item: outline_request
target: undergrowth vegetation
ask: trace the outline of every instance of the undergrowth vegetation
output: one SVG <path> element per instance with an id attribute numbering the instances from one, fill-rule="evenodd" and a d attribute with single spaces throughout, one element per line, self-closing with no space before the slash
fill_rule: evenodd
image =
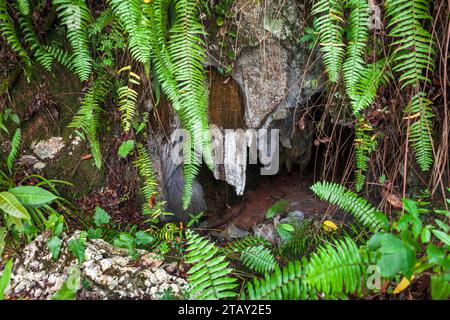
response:
<path id="1" fill-rule="evenodd" d="M 415 286 L 429 284 L 418 298 L 450 299 L 450 239 L 448 187 L 448 52 L 450 40 L 439 37 L 449 31 L 450 23 L 441 16 L 449 10 L 442 1 L 422 0 L 385 0 L 376 19 L 384 22 L 384 29 L 370 26 L 374 1 L 356 0 L 315 0 L 311 10 L 312 21 L 299 43 L 307 41 L 311 51 L 318 50 L 328 81 L 324 84 L 327 104 L 321 111 L 321 121 L 315 122 L 318 151 L 321 143 L 329 143 L 323 157 L 326 169 L 321 179 L 310 187 L 315 196 L 351 218 L 338 224 L 324 216 L 317 220 L 289 211 L 290 203 L 281 199 L 266 211 L 265 221 L 273 227 L 272 238 L 250 234 L 225 242 L 215 240 L 212 230 L 204 227 L 203 213 L 188 212 L 185 221 L 171 222 L 161 190 L 166 182 L 160 176 L 163 166 L 154 164 L 152 145 L 147 130 L 155 120 L 151 111 L 164 100 L 177 119 L 173 125 L 188 130 L 190 144 L 184 154 L 181 208 L 187 210 L 195 193 L 195 182 L 203 165 L 197 161 L 199 155 L 211 171 L 215 171 L 208 113 L 207 49 L 208 38 L 204 18 L 213 11 L 216 26 L 222 27 L 233 8 L 233 0 L 218 1 L 214 7 L 197 0 L 109 0 L 94 2 L 85 0 L 19 1 L 0 0 L 0 35 L 17 58 L 29 82 L 34 73 L 45 70 L 54 76 L 63 67 L 81 82 L 82 98 L 68 125 L 74 135 L 87 142 L 97 171 L 108 165 L 104 157 L 104 142 L 99 138 L 104 118 L 111 115 L 105 106 L 114 104 L 120 134 L 117 159 L 135 169 L 140 185 L 140 198 L 130 199 L 139 203 L 144 222 L 140 225 L 117 223 L 110 212 L 98 205 L 87 215 L 60 195 L 59 188 L 71 183 L 30 173 L 23 167 L 21 119 L 8 108 L 0 111 L 0 126 L 2 157 L 0 168 L 0 257 L 5 249 L 8 257 L 42 233 L 48 234 L 47 249 L 53 260 L 60 258 L 64 232 L 75 226 L 83 231 L 66 245 L 80 265 L 86 261 L 85 252 L 88 241 L 99 239 L 126 250 L 133 259 L 139 259 L 141 248 L 181 264 L 189 288 L 183 297 L 195 299 L 270 299 L 274 300 L 325 299 L 394 299 L 409 290 L 412 299 Z M 340 185 L 335 175 L 328 182 L 330 157 L 337 161 L 344 147 L 326 134 L 325 123 L 337 114 L 342 115 L 351 127 L 351 170 L 344 170 Z M 32 13 L 47 5 L 54 14 L 53 28 L 63 35 L 61 42 L 46 37 L 48 26 L 40 25 Z M 0 280 L 0 301 L 4 296 L 12 266 L 10 261 L 5 264 Z M 75 298 L 77 293 L 64 285 L 54 299 Z M 406 185 L 415 177 L 415 187 L 430 191 L 422 199 Z M 148 93 L 151 106 L 143 110 L 143 92 Z M 231 65 L 222 73 L 231 75 Z M 382 189 L 382 195 L 374 194 L 377 187 Z M 337 133 L 334 123 L 330 136 Z"/>

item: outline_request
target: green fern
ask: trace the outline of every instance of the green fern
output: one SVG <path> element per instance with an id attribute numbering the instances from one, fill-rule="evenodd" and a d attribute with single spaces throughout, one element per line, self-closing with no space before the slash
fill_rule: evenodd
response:
<path id="1" fill-rule="evenodd" d="M 366 63 L 364 59 L 369 33 L 368 23 L 369 19 L 369 5 L 367 0 L 348 0 L 348 6 L 351 10 L 348 20 L 349 25 L 348 36 L 348 42 L 346 60 L 343 66 L 343 76 L 346 87 L 347 94 L 353 101 L 357 90 L 357 85 L 365 68 Z"/>
<path id="2" fill-rule="evenodd" d="M 400 81 L 403 82 L 401 88 L 411 85 L 417 87 L 420 81 L 431 83 L 431 81 L 428 75 L 434 72 L 435 67 L 434 60 L 436 54 L 433 41 L 432 36 L 422 25 L 422 21 L 426 20 L 431 21 L 432 19 L 428 12 L 429 0 L 385 0 L 386 12 L 386 18 L 389 18 L 388 28 L 390 29 L 389 36 L 397 39 L 390 45 L 395 46 L 396 53 L 393 59 L 395 65 L 393 71 L 400 73 Z"/>
<path id="3" fill-rule="evenodd" d="M 206 60 L 205 45 L 202 38 L 205 34 L 203 26 L 199 20 L 199 2 L 195 0 L 175 0 L 175 20 L 173 25 L 168 29 L 167 13 L 169 9 L 170 1 L 166 0 L 156 0 L 146 7 L 151 33 L 150 41 L 156 74 L 163 90 L 170 100 L 181 121 L 182 126 L 189 132 L 189 140 L 186 144 L 183 175 L 184 181 L 183 208 L 187 208 L 192 198 L 192 185 L 199 171 L 200 165 L 198 158 L 199 153 L 203 154 L 204 159 L 208 166 L 212 169 L 212 162 L 211 138 L 208 123 L 208 98 L 203 64 Z"/>
<path id="4" fill-rule="evenodd" d="M 423 26 L 423 22 L 432 20 L 428 10 L 429 0 L 388 0 L 385 2 L 386 8 L 386 16 L 390 18 L 388 26 L 391 29 L 389 35 L 397 40 L 392 43 L 396 48 L 393 60 L 395 64 L 393 70 L 400 73 L 400 79 L 403 88 L 409 85 L 419 89 L 421 81 L 431 84 L 430 75 L 435 71 L 435 62 L 436 50 L 432 35 Z M 416 153 L 416 158 L 419 165 L 423 171 L 429 170 L 433 162 L 432 147 L 432 123 L 433 113 L 431 107 L 431 101 L 426 98 L 426 94 L 422 92 L 418 92 L 412 99 L 410 105 L 406 108 L 406 112 L 409 113 L 408 118 L 415 116 L 410 113 L 414 112 L 417 116 L 417 120 L 410 126 L 410 141 Z"/>
<path id="5" fill-rule="evenodd" d="M 314 4 L 312 14 L 317 16 L 317 21 L 315 25 L 319 33 L 320 49 L 322 53 L 325 66 L 331 82 L 337 82 L 339 78 L 345 54 L 345 45 L 343 41 L 343 30 L 344 18 L 343 1 L 339 0 L 317 0 Z"/>
<path id="6" fill-rule="evenodd" d="M 434 116 L 431 105 L 433 103 L 427 98 L 427 94 L 423 92 L 420 92 L 414 96 L 405 111 L 413 122 L 410 126 L 409 139 L 413 149 L 415 152 L 417 161 L 422 171 L 427 171 L 431 168 L 433 161 L 433 138 L 432 140 L 433 125 L 432 120 Z"/>
<path id="7" fill-rule="evenodd" d="M 372 134 L 373 130 L 372 126 L 367 122 L 363 116 L 360 116 L 357 121 L 355 132 L 355 143 L 356 173 L 356 177 L 355 188 L 357 192 L 361 191 L 365 181 L 365 173 L 368 169 L 368 163 L 370 158 L 370 154 L 376 149 L 377 143 L 376 135 Z"/>
<path id="8" fill-rule="evenodd" d="M 269 249 L 263 245 L 257 245 L 259 246 L 254 246 L 244 249 L 241 255 L 241 260 L 244 265 L 245 266 L 252 271 L 255 271 L 259 273 L 272 272 L 275 266 L 276 266 L 276 262 L 274 257 L 270 249 Z"/>
<path id="9" fill-rule="evenodd" d="M 193 295 L 197 300 L 231 298 L 236 296 L 236 292 L 232 290 L 237 287 L 236 279 L 228 276 L 232 269 L 228 267 L 229 262 L 225 260 L 225 255 L 218 255 L 218 250 L 215 245 L 204 238 L 196 234 L 189 230 L 187 233 L 187 246 L 186 263 L 193 264 L 192 268 L 188 272 L 188 281 L 191 287 L 191 291 Z"/>
<path id="10" fill-rule="evenodd" d="M 342 186 L 333 182 L 317 182 L 310 188 L 319 198 L 339 207 L 341 209 L 351 214 L 364 226 L 374 233 L 386 229 L 387 223 L 386 218 L 383 213 L 375 209 L 369 202 L 364 199 L 359 197 L 354 193 L 346 189 Z"/>
<path id="11" fill-rule="evenodd" d="M 312 254 L 309 262 L 306 268 L 305 275 L 305 281 L 312 287 L 316 288 L 318 292 L 322 292 L 326 295 L 331 295 L 343 293 L 353 294 L 360 291 L 362 287 L 364 275 L 364 261 L 360 253 L 357 245 L 347 236 L 344 240 L 335 241 L 334 245 L 328 244 L 319 248 L 317 251 Z"/>
<path id="12" fill-rule="evenodd" d="M 92 68 L 92 60 L 89 48 L 88 29 L 93 20 L 89 9 L 84 0 L 55 0 L 54 3 L 57 9 L 58 15 L 62 22 L 67 28 L 67 37 L 73 50 L 73 66 L 80 80 L 81 81 L 85 81 L 89 78 Z"/>
<path id="13" fill-rule="evenodd" d="M 122 86 L 118 89 L 119 103 L 119 110 L 122 114 L 122 125 L 125 132 L 129 131 L 132 125 L 132 121 L 135 114 L 138 94 L 136 90 L 133 89 L 133 85 L 139 85 L 140 77 L 136 74 L 130 70 L 132 66 L 128 66 L 119 70 L 119 75 L 122 71 L 129 70 L 128 77 L 128 82 L 126 86 Z"/>
<path id="14" fill-rule="evenodd" d="M 30 4 L 28 0 L 16 0 L 16 4 L 20 12 L 23 16 L 28 16 L 30 13 Z"/>
<path id="15" fill-rule="evenodd" d="M 98 34 L 115 20 L 115 16 L 113 12 L 110 8 L 108 8 L 103 11 L 100 14 L 95 20 L 90 27 L 88 32 L 90 36 L 93 36 Z"/>
<path id="16" fill-rule="evenodd" d="M 319 228 L 314 225 L 313 221 L 309 219 L 306 219 L 296 226 L 295 224 L 295 229 L 292 234 L 292 238 L 287 242 L 278 247 L 277 250 L 280 256 L 293 260 L 299 259 L 303 257 L 307 257 L 318 245 L 321 240 L 322 242 L 322 236 L 323 228 Z"/>
<path id="17" fill-rule="evenodd" d="M 22 31 L 24 35 L 24 39 L 33 53 L 33 58 L 47 70 L 47 71 L 52 72 L 52 68 L 55 60 L 65 67 L 71 71 L 75 71 L 72 60 L 72 56 L 64 50 L 54 46 L 41 45 L 40 41 L 34 29 L 30 15 L 24 15 L 22 14 L 19 19 L 19 23 Z"/>
<path id="18" fill-rule="evenodd" d="M 386 62 L 384 58 L 374 63 L 368 65 L 363 69 L 357 82 L 353 96 L 350 97 L 352 101 L 352 108 L 354 116 L 359 116 L 360 113 L 371 105 L 375 100 L 379 86 L 383 84 L 387 84 L 390 80 L 390 74 L 386 70 Z"/>
<path id="19" fill-rule="evenodd" d="M 13 21 L 9 15 L 7 8 L 7 0 L 0 0 L 0 33 L 7 42 L 11 47 L 18 55 L 21 58 L 28 81 L 32 72 L 32 62 L 30 57 L 28 53 L 20 41 L 15 29 Z"/>
<path id="20" fill-rule="evenodd" d="M 243 252 L 247 248 L 255 246 L 262 245 L 266 247 L 270 247 L 271 245 L 268 241 L 260 237 L 252 236 L 245 236 L 247 237 L 240 238 L 230 242 L 227 242 L 225 246 L 220 248 L 219 250 L 223 253 L 227 254 L 234 253 L 239 253 Z"/>
<path id="21" fill-rule="evenodd" d="M 56 61 L 69 70 L 75 72 L 75 69 L 73 63 L 72 55 L 62 49 L 55 46 L 49 46 L 41 45 L 37 50 L 34 55 L 37 62 L 41 64 L 47 71 L 52 72 L 54 63 Z"/>
<path id="22" fill-rule="evenodd" d="M 145 200 L 142 206 L 142 214 L 146 216 L 151 216 L 151 219 L 155 221 L 162 213 L 161 205 L 159 202 L 155 202 L 158 194 L 158 187 L 153 168 L 153 164 L 147 151 L 143 145 L 139 144 L 137 146 L 138 153 L 138 157 L 134 164 L 138 171 L 143 181 L 143 184 L 141 188 L 141 193 Z"/>
<path id="23" fill-rule="evenodd" d="M 287 266 L 282 269 L 280 269 L 277 265 L 274 272 L 270 274 L 266 273 L 264 278 L 261 279 L 255 278 L 247 283 L 247 286 L 245 291 L 240 298 L 243 300 L 293 300 L 306 299 L 309 295 L 309 289 L 305 282 L 302 281 L 303 273 L 302 267 L 299 261 L 294 262 L 290 261 Z"/>
<path id="24" fill-rule="evenodd" d="M 11 141 L 11 149 L 6 161 L 7 167 L 10 172 L 12 171 L 13 163 L 17 156 L 20 149 L 21 141 L 21 131 L 19 127 L 15 132 Z"/>
<path id="25" fill-rule="evenodd" d="M 145 10 L 144 7 L 149 5 L 140 0 L 108 0 L 107 2 L 110 6 L 114 14 L 119 20 L 128 34 L 128 39 L 129 41 L 128 46 L 133 59 L 143 64 L 146 70 L 149 71 L 150 59 L 150 30 L 147 26 L 146 16 L 144 14 Z"/>
<path id="26" fill-rule="evenodd" d="M 97 168 L 100 168 L 102 164 L 101 152 L 100 145 L 97 134 L 99 123 L 98 117 L 101 110 L 101 105 L 106 99 L 110 86 L 110 82 L 104 78 L 100 78 L 95 81 L 84 96 L 81 106 L 75 117 L 74 117 L 69 125 L 72 128 L 80 128 L 89 140 L 92 154 Z"/>

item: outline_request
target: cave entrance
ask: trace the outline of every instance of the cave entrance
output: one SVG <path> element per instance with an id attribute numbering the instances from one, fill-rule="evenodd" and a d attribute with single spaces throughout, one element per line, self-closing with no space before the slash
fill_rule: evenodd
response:
<path id="1" fill-rule="evenodd" d="M 280 200 L 287 200 L 290 204 L 289 211 L 302 211 L 306 217 L 316 220 L 321 220 L 328 208 L 328 204 L 317 199 L 309 188 L 315 181 L 319 179 L 323 165 L 321 161 L 324 152 L 323 147 L 312 145 L 311 161 L 304 167 L 300 164 L 293 164 L 289 171 L 285 165 L 280 163 L 280 169 L 276 175 L 261 175 L 260 170 L 263 164 L 247 165 L 246 172 L 246 187 L 242 196 L 237 196 L 234 187 L 223 181 L 214 179 L 213 174 L 206 167 L 202 169 L 199 177 L 200 183 L 203 187 L 207 207 L 208 227 L 212 228 L 223 229 L 232 223 L 241 228 L 250 228 L 254 225 L 265 220 L 266 211 L 276 202 Z"/>

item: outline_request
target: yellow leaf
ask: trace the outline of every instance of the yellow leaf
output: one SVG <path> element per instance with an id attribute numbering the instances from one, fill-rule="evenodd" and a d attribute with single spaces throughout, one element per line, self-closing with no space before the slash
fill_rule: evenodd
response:
<path id="1" fill-rule="evenodd" d="M 126 70 L 130 70 L 131 69 L 131 65 L 127 65 L 129 66 L 126 66 L 122 68 L 118 71 L 117 70 L 117 74 L 119 74 L 124 71 Z"/>
<path id="2" fill-rule="evenodd" d="M 329 232 L 336 231 L 338 229 L 337 225 L 333 222 L 329 220 L 325 220 L 323 223 L 323 227 L 325 231 Z"/>
<path id="3" fill-rule="evenodd" d="M 396 294 L 400 293 L 406 289 L 410 284 L 410 280 L 409 280 L 405 277 L 403 277 L 399 284 L 396 287 L 393 292 L 393 294 Z M 414 274 L 411 278 L 411 282 L 414 278 Z"/>
<path id="4" fill-rule="evenodd" d="M 144 3 L 150 3 L 152 1 L 150 0 L 144 0 Z"/>
<path id="5" fill-rule="evenodd" d="M 129 75 L 134 77 L 139 80 L 142 79 L 135 73 L 130 71 L 129 74 Z"/>
<path id="6" fill-rule="evenodd" d="M 413 119 L 419 117 L 421 115 L 420 112 L 418 112 L 414 114 L 403 118 L 403 120 Z"/>

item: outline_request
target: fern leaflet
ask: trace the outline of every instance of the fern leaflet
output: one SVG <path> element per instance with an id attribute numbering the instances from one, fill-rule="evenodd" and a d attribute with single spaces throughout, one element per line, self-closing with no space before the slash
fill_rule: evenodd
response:
<path id="1" fill-rule="evenodd" d="M 246 300 L 294 300 L 305 299 L 308 297 L 309 289 L 305 282 L 302 281 L 303 273 L 302 267 L 299 261 L 291 262 L 281 270 L 277 265 L 274 272 L 270 274 L 266 273 L 263 279 L 254 278 L 252 282 L 247 283 L 246 293 L 241 296 L 241 299 Z"/>
<path id="2" fill-rule="evenodd" d="M 318 16 L 315 25 L 319 33 L 320 49 L 323 55 L 323 60 L 331 82 L 337 82 L 339 78 L 345 54 L 345 45 L 342 38 L 344 19 L 343 5 L 341 0 L 319 0 L 314 3 L 312 14 Z"/>
<path id="3" fill-rule="evenodd" d="M 432 146 L 433 142 L 432 135 L 433 125 L 432 120 L 434 116 L 431 106 L 432 102 L 427 97 L 426 93 L 422 92 L 418 92 L 412 99 L 405 112 L 410 115 L 409 118 L 413 119 L 413 123 L 410 125 L 409 140 L 412 145 L 412 147 L 416 154 L 417 161 L 422 171 L 428 171 L 433 163 L 433 148 Z"/>
<path id="4" fill-rule="evenodd" d="M 89 48 L 88 29 L 93 20 L 89 9 L 84 0 L 55 0 L 54 3 L 57 7 L 58 15 L 62 22 L 67 28 L 67 37 L 73 50 L 73 66 L 80 80 L 81 81 L 85 81 L 89 78 L 92 68 L 92 60 Z"/>
<path id="5" fill-rule="evenodd" d="M 241 260 L 244 265 L 251 270 L 259 273 L 272 272 L 276 264 L 275 259 L 272 253 L 269 249 L 262 245 L 255 246 L 249 247 L 244 250 L 241 255 Z"/>
<path id="6" fill-rule="evenodd" d="M 349 0 L 348 5 L 351 10 L 348 20 L 349 25 L 348 38 L 347 55 L 346 60 L 343 66 L 343 76 L 346 87 L 347 95 L 353 100 L 356 94 L 357 86 L 365 67 L 364 57 L 369 33 L 368 23 L 369 19 L 369 5 L 367 0 Z"/>
<path id="7" fill-rule="evenodd" d="M 187 233 L 188 245 L 186 257 L 186 263 L 193 264 L 192 268 L 188 272 L 188 281 L 191 286 L 191 290 L 197 300 L 214 299 L 218 299 L 230 297 L 235 297 L 236 293 L 232 290 L 237 286 L 236 279 L 228 276 L 232 269 L 228 267 L 229 262 L 225 260 L 225 255 L 217 255 L 218 251 L 214 244 L 189 230 Z"/>
<path id="8" fill-rule="evenodd" d="M 78 128 L 82 130 L 89 140 L 92 153 L 97 168 L 100 168 L 102 164 L 101 152 L 100 145 L 97 134 L 99 123 L 98 117 L 101 110 L 101 105 L 106 99 L 109 90 L 110 84 L 106 79 L 97 79 L 89 89 L 85 95 L 80 108 L 76 115 L 72 120 L 68 127 L 74 128 Z"/>
<path id="9" fill-rule="evenodd" d="M 344 240 L 335 241 L 334 247 L 330 244 L 320 247 L 317 251 L 312 254 L 309 262 L 306 268 L 305 277 L 305 281 L 311 286 L 316 288 L 319 292 L 323 292 L 327 295 L 331 295 L 339 293 L 354 293 L 360 291 L 362 286 L 364 272 L 363 263 L 363 259 L 356 244 L 347 236 Z"/>
<path id="10" fill-rule="evenodd" d="M 375 209 L 369 202 L 364 199 L 359 197 L 354 193 L 346 189 L 340 185 L 332 182 L 328 182 L 317 182 L 310 188 L 319 198 L 339 207 L 341 209 L 353 215 L 362 225 L 367 227 L 371 231 L 375 233 L 386 228 L 387 223 L 386 218 L 383 213 Z"/>
<path id="11" fill-rule="evenodd" d="M 11 149 L 9 154 L 8 155 L 6 162 L 8 169 L 10 172 L 12 171 L 13 163 L 17 156 L 20 148 L 21 142 L 21 131 L 19 127 L 15 132 L 11 141 Z"/>

